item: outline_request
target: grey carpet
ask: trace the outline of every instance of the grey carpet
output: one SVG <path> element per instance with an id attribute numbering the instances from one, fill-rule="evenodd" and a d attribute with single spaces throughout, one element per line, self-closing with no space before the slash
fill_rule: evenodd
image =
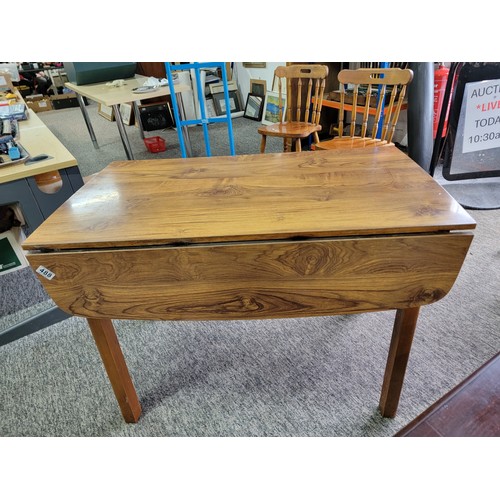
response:
<path id="1" fill-rule="evenodd" d="M 0 276 L 0 317 L 12 314 L 22 309 L 27 308 L 48 299 L 48 297 L 42 285 L 35 275 L 31 268 L 24 268 L 15 272 Z"/>
<path id="2" fill-rule="evenodd" d="M 195 322 L 115 321 L 115 326 L 144 411 L 137 425 L 124 423 L 85 320 L 72 318 L 0 348 L 0 436 L 389 436 L 393 434 L 500 350 L 500 250 L 499 211 L 479 211 L 471 213 L 478 223 L 473 242 L 459 278 L 449 295 L 435 304 L 422 308 L 397 416 L 393 419 L 380 418 L 377 408 L 394 315 L 394 311 L 346 316 L 259 321 Z M 125 158 L 115 125 L 96 115 L 94 105 L 89 107 L 101 148 L 94 151 L 78 109 L 61 110 L 39 114 L 76 157 L 85 176 L 98 171 L 111 161 Z M 11 280 L 0 280 L 2 294 L 0 331 L 52 304 L 34 276 L 27 272 L 10 274 Z M 241 118 L 234 120 L 237 152 L 257 153 L 259 148 L 258 123 Z M 167 155 L 180 156 L 175 131 L 160 131 L 167 139 Z M 147 152 L 137 134 L 129 133 L 136 156 L 155 157 Z M 197 147 L 203 150 L 200 139 L 193 140 Z M 281 141 L 275 141 L 275 150 L 281 150 Z"/>

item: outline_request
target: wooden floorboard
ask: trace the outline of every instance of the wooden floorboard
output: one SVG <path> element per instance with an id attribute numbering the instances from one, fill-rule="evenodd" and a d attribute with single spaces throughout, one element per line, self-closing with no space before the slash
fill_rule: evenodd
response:
<path id="1" fill-rule="evenodd" d="M 440 436 L 457 437 L 500 437 L 500 352 L 456 387 L 396 434 L 397 437 L 436 437 Z"/>

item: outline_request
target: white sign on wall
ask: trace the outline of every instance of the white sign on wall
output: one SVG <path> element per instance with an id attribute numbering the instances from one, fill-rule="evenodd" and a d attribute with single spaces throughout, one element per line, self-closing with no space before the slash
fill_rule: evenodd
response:
<path id="1" fill-rule="evenodd" d="M 466 108 L 463 143 L 463 153 L 478 151 L 500 147 L 500 80 L 489 80 L 485 81 L 467 83 L 465 90 L 465 100 Z"/>

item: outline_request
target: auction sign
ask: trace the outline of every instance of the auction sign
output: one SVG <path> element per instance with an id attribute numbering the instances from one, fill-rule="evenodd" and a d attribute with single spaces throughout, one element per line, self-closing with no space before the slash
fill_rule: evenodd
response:
<path id="1" fill-rule="evenodd" d="M 463 147 L 463 153 L 486 150 L 500 147 L 500 80 L 488 80 L 486 81 L 474 82 L 466 84 L 466 108 Z"/>

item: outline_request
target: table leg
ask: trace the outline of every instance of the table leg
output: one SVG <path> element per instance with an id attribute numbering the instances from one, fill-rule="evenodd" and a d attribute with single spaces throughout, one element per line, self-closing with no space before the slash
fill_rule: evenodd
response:
<path id="1" fill-rule="evenodd" d="M 405 309 L 398 309 L 396 314 L 383 383 L 380 401 L 379 405 L 382 416 L 391 418 L 395 416 L 397 409 L 404 379 L 406 369 L 419 312 L 419 307 Z"/>
<path id="2" fill-rule="evenodd" d="M 95 148 L 95 149 L 99 149 L 99 146 L 97 142 L 96 138 L 91 121 L 90 120 L 83 98 L 79 93 L 75 93 L 85 122 L 90 136 L 92 141 Z"/>
<path id="3" fill-rule="evenodd" d="M 127 423 L 133 423 L 137 422 L 141 413 L 141 407 L 132 381 L 122 352 L 111 320 L 107 319 L 97 319 L 87 318 L 90 328 L 101 357 L 123 416 Z"/>
<path id="4" fill-rule="evenodd" d="M 115 119 L 119 132 L 126 154 L 128 160 L 133 160 L 135 159 L 133 154 L 123 122 L 120 111 L 119 105 L 113 105 Z"/>

